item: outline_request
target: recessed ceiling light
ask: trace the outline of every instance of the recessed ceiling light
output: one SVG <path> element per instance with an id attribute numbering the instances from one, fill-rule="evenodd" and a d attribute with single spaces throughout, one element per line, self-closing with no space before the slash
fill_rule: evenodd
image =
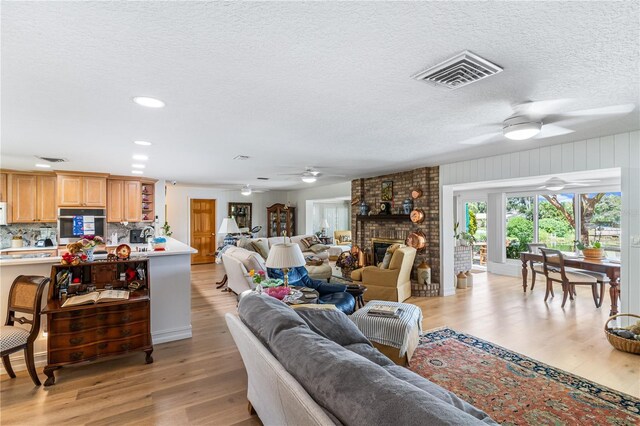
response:
<path id="1" fill-rule="evenodd" d="M 152 145 L 152 143 L 147 141 L 139 140 L 137 140 L 132 143 L 143 146 L 148 146 Z"/>
<path id="2" fill-rule="evenodd" d="M 134 168 L 143 169 L 146 167 L 144 164 L 132 164 L 133 169 Z"/>
<path id="3" fill-rule="evenodd" d="M 131 157 L 135 160 L 145 161 L 148 160 L 148 156 L 140 154 L 135 154 Z"/>
<path id="4" fill-rule="evenodd" d="M 34 167 L 45 168 L 50 168 L 51 166 L 47 164 L 39 163 L 34 165 L 36 166 Z"/>
<path id="5" fill-rule="evenodd" d="M 134 174 L 143 174 L 143 171 L 139 170 L 132 170 L 131 173 Z"/>
<path id="6" fill-rule="evenodd" d="M 503 121 L 503 133 L 506 138 L 513 140 L 524 140 L 532 138 L 540 132 L 543 124 L 540 122 L 533 121 L 525 117 L 513 117 Z"/>
<path id="7" fill-rule="evenodd" d="M 134 96 L 133 101 L 139 105 L 152 108 L 161 108 L 165 106 L 165 103 L 161 100 L 149 97 L 135 97 Z"/>

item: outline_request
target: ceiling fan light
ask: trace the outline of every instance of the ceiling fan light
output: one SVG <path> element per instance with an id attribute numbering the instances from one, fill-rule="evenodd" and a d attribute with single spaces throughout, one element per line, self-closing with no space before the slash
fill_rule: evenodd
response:
<path id="1" fill-rule="evenodd" d="M 250 185 L 245 185 L 247 186 L 242 187 L 241 191 L 241 195 L 247 196 L 251 195 L 252 191 L 252 189 L 248 186 Z"/>
<path id="2" fill-rule="evenodd" d="M 554 191 L 559 191 L 563 189 L 564 189 L 564 185 L 559 185 L 560 184 L 556 185 L 547 185 L 546 188 L 547 190 Z"/>
<path id="3" fill-rule="evenodd" d="M 303 175 L 301 178 L 302 181 L 306 183 L 312 183 L 316 182 L 317 178 L 315 176 L 311 175 Z"/>
<path id="4" fill-rule="evenodd" d="M 504 121 L 503 126 L 503 135 L 507 138 L 513 140 L 525 140 L 533 137 L 540 133 L 542 127 L 542 123 L 528 120 L 526 117 L 513 117 Z"/>

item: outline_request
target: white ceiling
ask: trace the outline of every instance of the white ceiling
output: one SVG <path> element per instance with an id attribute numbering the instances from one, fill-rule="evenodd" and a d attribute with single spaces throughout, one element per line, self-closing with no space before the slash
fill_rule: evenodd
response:
<path id="1" fill-rule="evenodd" d="M 301 171 L 305 165 L 327 167 L 329 172 L 352 178 L 639 129 L 638 105 L 640 96 L 639 2 L 318 2 L 2 2 L 2 100 L 2 167 L 32 169 L 35 155 L 67 157 L 70 161 L 60 168 L 130 174 L 132 153 L 149 153 L 147 176 L 200 184 L 258 184 L 258 175 L 273 178 L 264 187 L 289 188 L 306 184 L 276 177 L 276 173 Z M 631 114 L 584 121 L 574 127 L 575 133 L 555 138 L 518 142 L 504 140 L 481 146 L 462 145 L 458 142 L 496 129 L 485 124 L 500 122 L 511 114 L 511 105 L 528 100 L 568 98 L 567 111 L 633 103 L 637 106 Z M 409 76 L 467 49 L 505 68 L 502 73 L 452 92 L 412 80 Z M 164 109 L 146 109 L 131 102 L 132 96 L 154 96 L 166 102 Z M 136 138 L 154 142 L 151 148 L 140 148 L 131 144 Z M 246 162 L 232 161 L 238 153 L 253 157 Z M 325 177 L 313 185 L 344 180 Z"/>

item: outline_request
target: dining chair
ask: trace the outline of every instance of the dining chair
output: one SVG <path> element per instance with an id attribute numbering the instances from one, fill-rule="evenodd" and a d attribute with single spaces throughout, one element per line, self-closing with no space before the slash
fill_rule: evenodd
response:
<path id="1" fill-rule="evenodd" d="M 547 279 L 546 292 L 544 300 L 546 302 L 550 293 L 554 298 L 553 287 L 553 282 L 557 282 L 562 285 L 563 295 L 562 307 L 564 307 L 568 296 L 573 300 L 575 292 L 575 285 L 590 285 L 592 289 L 592 294 L 594 302 L 597 308 L 601 307 L 602 298 L 597 291 L 597 280 L 594 276 L 575 270 L 569 270 L 565 267 L 563 254 L 560 251 L 546 248 L 538 248 L 542 254 L 544 273 Z"/>
<path id="2" fill-rule="evenodd" d="M 12 378 L 16 377 L 11 365 L 9 355 L 23 349 L 26 366 L 30 376 L 36 386 L 41 384 L 35 368 L 33 344 L 39 333 L 41 304 L 43 292 L 50 279 L 40 276 L 32 276 L 20 275 L 13 282 L 10 288 L 6 322 L 4 326 L 0 327 L 0 353 L 5 371 Z M 18 317 L 16 313 L 31 314 L 31 319 L 22 316 Z M 17 326 L 16 322 L 20 324 L 30 324 L 30 329 Z"/>
<path id="3" fill-rule="evenodd" d="M 542 262 L 534 262 L 533 260 L 529 260 L 529 265 L 532 272 L 531 290 L 533 290 L 535 285 L 536 279 L 536 273 L 540 273 L 540 274 L 544 275 L 544 270 Z M 539 248 L 545 248 L 548 246 L 544 243 L 528 243 L 527 246 L 530 253 L 536 254 L 540 253 Z"/>

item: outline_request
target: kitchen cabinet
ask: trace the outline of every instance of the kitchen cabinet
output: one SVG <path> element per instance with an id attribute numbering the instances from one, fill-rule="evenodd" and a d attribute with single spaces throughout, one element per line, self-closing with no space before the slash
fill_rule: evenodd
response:
<path id="1" fill-rule="evenodd" d="M 130 180 L 108 179 L 108 186 L 107 222 L 140 222 L 142 217 L 141 205 L 142 201 L 141 184 L 139 180 Z"/>
<path id="2" fill-rule="evenodd" d="M 56 176 L 49 175 L 11 174 L 9 180 L 11 187 L 10 195 L 11 223 L 48 222 L 56 222 L 57 216 L 55 201 L 56 181 Z"/>
<path id="3" fill-rule="evenodd" d="M 151 180 L 141 180 L 141 202 L 142 218 L 142 222 L 154 222 L 155 218 L 155 202 L 154 189 L 155 181 Z"/>
<path id="4" fill-rule="evenodd" d="M 7 174 L 5 173 L 0 173 L 0 202 L 7 202 Z"/>
<path id="5" fill-rule="evenodd" d="M 58 207 L 105 207 L 107 196 L 107 181 L 106 176 L 96 176 L 68 174 L 57 174 Z"/>

